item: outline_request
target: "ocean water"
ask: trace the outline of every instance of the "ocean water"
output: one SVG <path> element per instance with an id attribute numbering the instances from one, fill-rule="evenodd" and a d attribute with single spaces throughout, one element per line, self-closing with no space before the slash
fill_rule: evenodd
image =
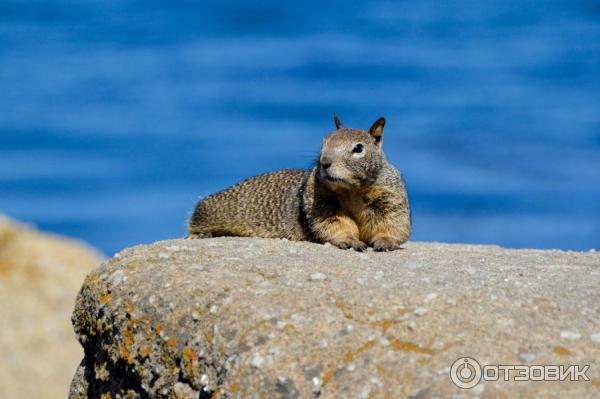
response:
<path id="1" fill-rule="evenodd" d="M 255 174 L 281 168 L 309 167 L 317 154 L 322 137 L 334 128 L 331 115 L 335 110 L 347 126 L 366 128 L 380 115 L 388 118 L 383 143 L 389 158 L 404 174 L 412 204 L 415 240 L 498 244 L 504 246 L 586 250 L 600 247 L 600 4 L 596 1 L 362 1 L 284 2 L 206 1 L 2 0 L 0 4 L 0 211 L 50 231 L 82 238 L 108 254 L 127 246 L 185 235 L 185 224 L 198 198 Z"/>

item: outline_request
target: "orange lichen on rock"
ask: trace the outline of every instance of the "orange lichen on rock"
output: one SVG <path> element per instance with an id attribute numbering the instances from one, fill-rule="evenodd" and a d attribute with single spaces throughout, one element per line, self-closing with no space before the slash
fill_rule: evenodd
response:
<path id="1" fill-rule="evenodd" d="M 571 355 L 571 353 L 568 349 L 563 346 L 555 346 L 553 349 L 553 353 L 554 353 L 560 356 L 566 356 Z"/>
<path id="2" fill-rule="evenodd" d="M 412 342 L 398 340 L 396 337 L 390 337 L 390 346 L 395 350 L 399 351 L 412 352 L 426 354 L 432 356 L 436 353 L 434 350 L 427 348 L 423 348 Z"/>
<path id="3" fill-rule="evenodd" d="M 343 313 L 345 318 L 352 320 L 354 317 L 352 313 L 348 310 L 348 305 L 340 298 L 336 298 L 335 303 L 336 307 L 340 309 Z"/>
<path id="4" fill-rule="evenodd" d="M 382 320 L 376 321 L 371 323 L 372 326 L 378 328 L 382 329 L 385 333 L 394 323 L 392 320 L 388 319 L 384 319 Z"/>
<path id="5" fill-rule="evenodd" d="M 107 303 L 110 299 L 112 295 L 113 294 L 109 292 L 101 297 L 100 300 L 103 304 Z"/>
<path id="6" fill-rule="evenodd" d="M 139 350 L 140 355 L 145 358 L 148 358 L 150 354 L 150 347 L 146 345 L 143 345 Z"/>
<path id="7" fill-rule="evenodd" d="M 348 363 L 352 362 L 356 357 L 358 355 L 374 347 L 376 342 L 374 341 L 376 340 L 370 340 L 364 343 L 364 344 L 354 351 L 348 352 L 344 357 L 344 361 Z"/>

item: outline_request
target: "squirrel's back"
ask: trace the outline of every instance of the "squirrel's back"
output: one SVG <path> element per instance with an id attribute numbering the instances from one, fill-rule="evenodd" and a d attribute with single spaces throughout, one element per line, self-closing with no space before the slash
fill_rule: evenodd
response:
<path id="1" fill-rule="evenodd" d="M 206 197 L 199 202 L 189 223 L 189 238 L 195 238 L 221 236 L 256 236 L 268 238 L 286 238 L 292 240 L 307 240 L 307 235 L 303 226 L 301 207 L 302 190 L 311 170 L 289 169 L 264 174 L 247 179 L 227 189 Z"/>

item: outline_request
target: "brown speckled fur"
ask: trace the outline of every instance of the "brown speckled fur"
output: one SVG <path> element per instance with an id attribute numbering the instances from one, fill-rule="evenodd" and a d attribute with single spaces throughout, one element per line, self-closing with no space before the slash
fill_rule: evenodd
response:
<path id="1" fill-rule="evenodd" d="M 411 232 L 410 210 L 404 182 L 398 170 L 388 163 L 381 148 L 383 129 L 385 122 L 382 117 L 367 131 L 344 128 L 336 115 L 335 120 L 337 129 L 324 139 L 319 159 L 312 170 L 282 170 L 253 177 L 225 190 L 209 196 L 199 202 L 190 221 L 188 238 L 199 238 L 215 236 L 250 236 L 312 241 L 323 243 L 328 242 L 340 248 L 351 248 L 361 251 L 370 246 L 379 251 L 396 250 L 409 239 Z M 356 151 L 356 144 L 362 145 L 362 151 Z"/>

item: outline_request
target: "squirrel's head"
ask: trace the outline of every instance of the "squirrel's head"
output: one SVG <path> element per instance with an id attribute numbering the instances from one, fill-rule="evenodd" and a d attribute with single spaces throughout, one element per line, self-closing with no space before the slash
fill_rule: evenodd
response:
<path id="1" fill-rule="evenodd" d="M 346 189 L 368 185 L 373 183 L 386 162 L 385 156 L 382 150 L 382 138 L 385 121 L 383 117 L 374 122 L 368 131 L 356 129 L 345 128 L 339 118 L 334 113 L 334 121 L 337 129 L 324 138 L 319 158 L 316 167 L 316 178 L 332 189 Z"/>

